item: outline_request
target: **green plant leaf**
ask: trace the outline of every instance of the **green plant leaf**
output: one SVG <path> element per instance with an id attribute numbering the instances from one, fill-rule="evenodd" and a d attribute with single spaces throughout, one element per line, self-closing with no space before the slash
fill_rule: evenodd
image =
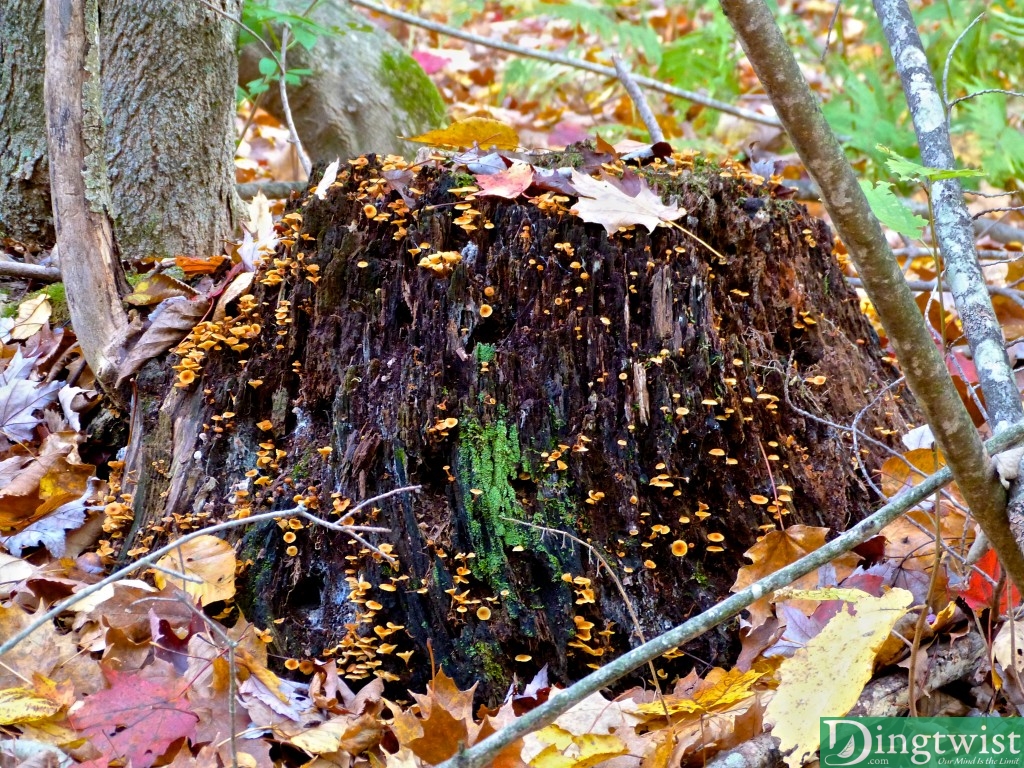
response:
<path id="1" fill-rule="evenodd" d="M 274 75 L 279 71 L 276 63 L 272 58 L 264 57 L 258 61 L 258 69 L 261 75 L 265 77 L 270 77 Z"/>
<path id="2" fill-rule="evenodd" d="M 860 184 L 874 213 L 881 223 L 899 233 L 915 239 L 921 238 L 924 229 L 927 225 L 927 220 L 913 213 L 895 194 L 890 183 L 884 182 L 873 183 L 867 180 L 860 180 Z"/>
<path id="3" fill-rule="evenodd" d="M 957 178 L 981 177 L 986 175 L 983 171 L 974 169 L 938 169 L 919 164 L 882 145 L 878 145 L 878 149 L 888 157 L 886 164 L 890 171 L 902 181 L 934 181 Z"/>

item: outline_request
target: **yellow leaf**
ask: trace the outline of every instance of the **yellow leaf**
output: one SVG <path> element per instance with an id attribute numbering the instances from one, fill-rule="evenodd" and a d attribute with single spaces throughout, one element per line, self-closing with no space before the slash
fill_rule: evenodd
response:
<path id="1" fill-rule="evenodd" d="M 195 598 L 199 599 L 201 605 L 229 599 L 235 595 L 235 555 L 233 547 L 223 540 L 211 535 L 204 535 L 185 543 L 158 561 L 157 566 L 170 572 L 185 575 L 185 579 L 156 570 L 154 578 L 159 588 L 163 589 L 168 581 Z"/>
<path id="2" fill-rule="evenodd" d="M 40 696 L 30 690 L 23 688 L 11 688 L 0 691 L 0 725 L 10 725 L 41 720 L 51 716 L 61 708 L 58 704 Z"/>
<path id="3" fill-rule="evenodd" d="M 528 763 L 535 768 L 590 768 L 608 760 L 628 754 L 629 750 L 624 742 L 615 735 L 585 734 L 576 736 L 563 732 L 571 741 L 563 747 L 552 743 Z M 558 739 L 561 744 L 563 739 Z"/>
<path id="4" fill-rule="evenodd" d="M 11 340 L 26 340 L 39 331 L 49 320 L 51 313 L 51 307 L 48 297 L 43 293 L 34 298 L 28 299 L 21 303 L 13 326 L 10 332 Z"/>
<path id="5" fill-rule="evenodd" d="M 433 145 L 460 148 L 470 148 L 476 145 L 483 149 L 494 147 L 505 150 L 516 150 L 520 145 L 519 138 L 514 128 L 499 121 L 488 118 L 470 117 L 453 123 L 444 129 L 434 130 L 411 139 L 411 141 Z"/>
<path id="6" fill-rule="evenodd" d="M 910 591 L 896 588 L 879 598 L 862 599 L 856 604 L 856 616 L 843 610 L 832 618 L 818 635 L 781 664 L 778 673 L 780 684 L 765 714 L 765 721 L 774 724 L 772 735 L 782 740 L 779 748 L 791 768 L 797 768 L 820 747 L 819 717 L 842 717 L 854 705 L 872 674 L 876 654 L 894 626 L 914 600 Z"/>

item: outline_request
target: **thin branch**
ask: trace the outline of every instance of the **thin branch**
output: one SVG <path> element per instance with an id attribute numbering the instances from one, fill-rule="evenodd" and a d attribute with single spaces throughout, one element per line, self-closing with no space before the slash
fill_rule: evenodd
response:
<path id="1" fill-rule="evenodd" d="M 289 26 L 284 26 L 281 36 L 281 45 L 278 64 L 281 72 L 279 80 L 279 92 L 283 111 L 292 141 L 296 149 L 304 173 L 309 177 L 312 170 L 312 164 L 308 155 L 298 138 L 298 134 L 290 108 L 288 99 L 286 71 L 285 67 L 287 47 L 290 31 Z"/>
<path id="2" fill-rule="evenodd" d="M 437 768 L 483 768 L 504 749 L 525 735 L 548 725 L 585 698 L 617 681 L 637 668 L 686 643 L 735 616 L 757 600 L 811 572 L 874 536 L 884 527 L 951 480 L 953 476 L 947 466 L 916 486 L 902 493 L 871 516 L 814 552 L 754 583 L 708 610 L 614 660 L 524 715 L 502 730 L 440 764 Z M 1005 450 L 1024 438 L 1024 422 L 1014 426 L 986 443 L 986 448 L 994 454 Z"/>
<path id="3" fill-rule="evenodd" d="M 643 92 L 618 55 L 613 55 L 612 59 L 617 76 L 637 110 L 640 117 L 648 131 L 652 143 L 665 142 L 665 136 Z"/>
<path id="4" fill-rule="evenodd" d="M 456 28 L 428 20 L 366 0 L 349 0 L 354 5 L 359 6 L 388 17 L 450 37 L 521 56 L 591 72 L 612 78 L 617 78 L 614 68 L 558 54 L 550 53 L 468 33 Z M 634 76 L 635 81 L 644 87 L 698 104 L 745 120 L 775 127 L 782 127 L 778 119 L 729 104 L 698 93 L 674 87 L 648 77 Z"/>
<path id="5" fill-rule="evenodd" d="M 266 41 L 246 24 L 223 10 L 218 8 L 205 0 L 197 0 L 205 7 L 224 18 L 232 22 L 248 33 L 264 47 L 277 66 L 280 74 L 280 86 L 283 109 L 290 134 L 290 142 L 295 146 L 304 168 L 308 158 L 294 125 L 291 113 L 288 105 L 286 89 L 286 78 L 287 72 L 284 61 L 288 27 L 285 27 L 282 50 L 280 57 Z"/>
<path id="6" fill-rule="evenodd" d="M 514 518 L 502 517 L 506 521 L 539 530 L 544 533 L 548 533 L 569 539 L 584 548 L 595 557 L 608 574 L 616 587 L 633 624 L 635 632 L 642 645 L 647 641 L 632 601 L 629 597 L 620 579 L 606 559 L 593 545 L 568 532 Z M 647 662 L 658 699 L 662 705 L 666 718 L 671 717 L 657 676 L 653 661 Z"/>
<path id="7" fill-rule="evenodd" d="M 0 276 L 6 276 L 48 283 L 56 283 L 61 281 L 61 271 L 57 268 L 14 261 L 0 261 Z"/>
<path id="8" fill-rule="evenodd" d="M 936 180 L 931 187 L 930 200 L 934 210 L 932 221 L 934 237 L 940 248 L 950 291 L 972 354 L 994 435 L 1024 418 L 1024 408 L 1005 346 L 1006 342 L 975 252 L 974 234 L 959 178 Z M 945 114 L 945 106 L 940 96 L 918 31 L 906 0 L 874 0 L 875 9 L 888 42 L 913 120 L 922 160 L 926 165 L 943 170 L 953 170 L 956 164 Z M 992 498 L 985 509 L 976 507 L 977 500 L 968 498 L 968 503 L 996 551 L 1002 564 L 1019 588 L 1024 587 L 1024 555 L 1021 551 L 1022 542 L 1007 521 L 1006 495 L 993 489 Z M 1010 521 L 1024 504 L 1024 483 L 1016 483 L 1010 491 Z M 947 447 L 942 439 L 937 441 L 944 452 Z"/>
<path id="9" fill-rule="evenodd" d="M 943 102 L 947 105 L 947 130 L 949 126 L 950 107 L 948 85 L 949 72 L 954 55 L 956 50 L 971 29 L 975 26 L 985 17 L 987 12 L 983 11 L 971 21 L 967 27 L 959 34 L 953 43 L 946 57 L 943 70 L 942 81 Z"/>
<path id="10" fill-rule="evenodd" d="M 1016 97 L 1024 97 L 1024 92 L 1012 90 L 995 88 L 990 88 L 977 91 L 970 93 L 953 100 L 949 105 L 950 112 L 957 104 L 984 95 L 996 93 Z"/>
<path id="11" fill-rule="evenodd" d="M 300 504 L 294 508 L 263 513 L 244 518 L 227 521 L 195 531 L 172 542 L 123 567 L 98 582 L 87 587 L 54 605 L 51 609 L 38 617 L 20 632 L 0 645 L 0 657 L 15 647 L 38 629 L 57 617 L 67 609 L 108 585 L 117 582 L 138 569 L 151 566 L 165 555 L 173 552 L 184 544 L 203 535 L 207 535 L 256 523 L 280 519 L 282 517 L 300 515 L 305 512 L 305 507 Z M 345 514 L 350 515 L 366 506 L 400 493 L 421 491 L 421 485 L 398 488 L 364 501 Z M 309 517 L 319 525 L 330 522 L 313 516 Z"/>
<path id="12" fill-rule="evenodd" d="M 986 284 L 985 289 L 992 295 L 996 295 L 1006 297 L 1020 306 L 1024 307 L 1024 291 Z M 910 280 L 906 282 L 911 291 L 920 292 L 933 292 L 938 290 L 938 281 L 928 281 Z M 863 288 L 863 282 L 858 278 L 847 278 L 847 283 L 853 287 Z"/>

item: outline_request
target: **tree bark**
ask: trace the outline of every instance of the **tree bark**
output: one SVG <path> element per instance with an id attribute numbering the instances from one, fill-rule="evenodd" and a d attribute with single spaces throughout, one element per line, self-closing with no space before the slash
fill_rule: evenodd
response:
<path id="1" fill-rule="evenodd" d="M 261 331 L 240 354 L 211 353 L 199 384 L 176 389 L 162 405 L 149 397 L 132 434 L 154 436 L 125 468 L 140 483 L 129 547 L 148 547 L 175 531 L 161 520 L 175 511 L 180 526 L 305 499 L 325 513 L 341 502 L 412 483 L 424 485 L 421 495 L 382 502 L 372 521 L 392 529 L 385 542 L 402 563 L 398 570 L 323 531 L 301 531 L 291 544 L 276 524 L 252 528 L 239 548 L 246 565 L 242 603 L 249 618 L 274 630 L 283 653 L 337 656 L 352 679 L 383 671 L 423 684 L 427 644 L 463 685 L 481 679 L 486 696 L 501 696 L 513 674 L 528 677 L 546 662 L 555 678 L 570 679 L 636 643 L 634 628 L 617 590 L 588 550 L 557 535 L 561 529 L 585 540 L 613 564 L 649 637 L 725 596 L 747 549 L 774 517 L 760 498 L 783 494 L 784 522 L 841 528 L 870 512 L 875 500 L 856 467 L 879 457 L 855 455 L 848 437 L 833 425 L 849 423 L 895 376 L 832 255 L 829 230 L 802 210 L 715 169 L 656 181 L 691 213 L 682 224 L 723 254 L 720 259 L 679 231 L 661 229 L 615 237 L 572 216 L 505 201 L 475 203 L 492 228 L 466 233 L 453 223 L 451 188 L 466 181 L 426 170 L 412 186 L 424 192 L 398 241 L 393 225 L 364 218 L 368 200 L 384 210 L 398 198 L 374 186 L 383 169 L 372 164 L 342 175 L 343 188 L 297 212 L 303 223 L 279 276 L 261 272 L 248 309 L 228 311 Z M 865 431 L 903 430 L 916 415 L 901 398 L 884 399 L 861 419 Z M 419 267 L 410 245 L 427 242 L 431 252 L 458 251 L 464 258 L 448 278 Z M 724 663 L 734 639 L 724 628 L 686 650 L 707 662 Z M 670 659 L 659 665 L 668 676 L 693 663 Z M 408 668 L 381 644 L 416 654 Z M 796 410 L 784 401 L 783 378 L 788 378 Z M 549 526 L 545 535 L 514 520 Z"/>
<path id="2" fill-rule="evenodd" d="M 139 3 L 132 0 L 103 0 L 101 18 L 101 44 L 103 59 L 103 101 L 107 122 L 107 160 L 110 168 L 115 232 L 125 259 L 183 254 L 201 257 L 221 252 L 234 227 L 234 135 L 237 27 L 198 2 L 167 0 Z M 213 4 L 232 17 L 238 18 L 242 0 L 214 0 Z"/>
<path id="3" fill-rule="evenodd" d="M 51 247 L 55 238 L 51 216 L 43 91 L 43 71 L 45 52 L 43 20 L 43 0 L 5 0 L 0 6 L 0 236 L 11 238 L 34 250 Z"/>

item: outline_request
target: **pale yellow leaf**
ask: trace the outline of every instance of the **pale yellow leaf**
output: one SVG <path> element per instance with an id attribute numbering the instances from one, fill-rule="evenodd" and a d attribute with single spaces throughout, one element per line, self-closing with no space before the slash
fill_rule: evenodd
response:
<path id="1" fill-rule="evenodd" d="M 39 331 L 49 320 L 51 313 L 51 306 L 47 294 L 41 294 L 33 298 L 23 301 L 19 306 L 17 315 L 10 333 L 11 340 L 26 340 Z"/>
<path id="2" fill-rule="evenodd" d="M 40 696 L 28 689 L 22 688 L 11 688 L 4 690 L 0 690 L 0 725 L 11 725 L 45 719 L 56 713 L 61 708 L 58 704 Z"/>
<path id="3" fill-rule="evenodd" d="M 779 686 L 765 713 L 765 721 L 774 724 L 772 734 L 781 740 L 779 748 L 791 768 L 796 768 L 812 757 L 820 745 L 819 717 L 843 717 L 855 703 L 872 674 L 876 654 L 899 619 L 905 614 L 914 599 L 909 591 L 896 588 L 881 597 L 860 600 L 855 607 L 856 616 L 844 610 L 832 618 L 818 635 L 782 663 L 778 671 Z"/>
<path id="4" fill-rule="evenodd" d="M 168 581 L 183 590 L 204 605 L 233 597 L 235 593 L 235 553 L 233 547 L 225 541 L 211 535 L 204 535 L 185 543 L 158 561 L 157 565 L 166 571 L 155 571 L 154 580 L 162 590 Z M 173 573 L 181 574 L 190 578 L 182 579 Z"/>

